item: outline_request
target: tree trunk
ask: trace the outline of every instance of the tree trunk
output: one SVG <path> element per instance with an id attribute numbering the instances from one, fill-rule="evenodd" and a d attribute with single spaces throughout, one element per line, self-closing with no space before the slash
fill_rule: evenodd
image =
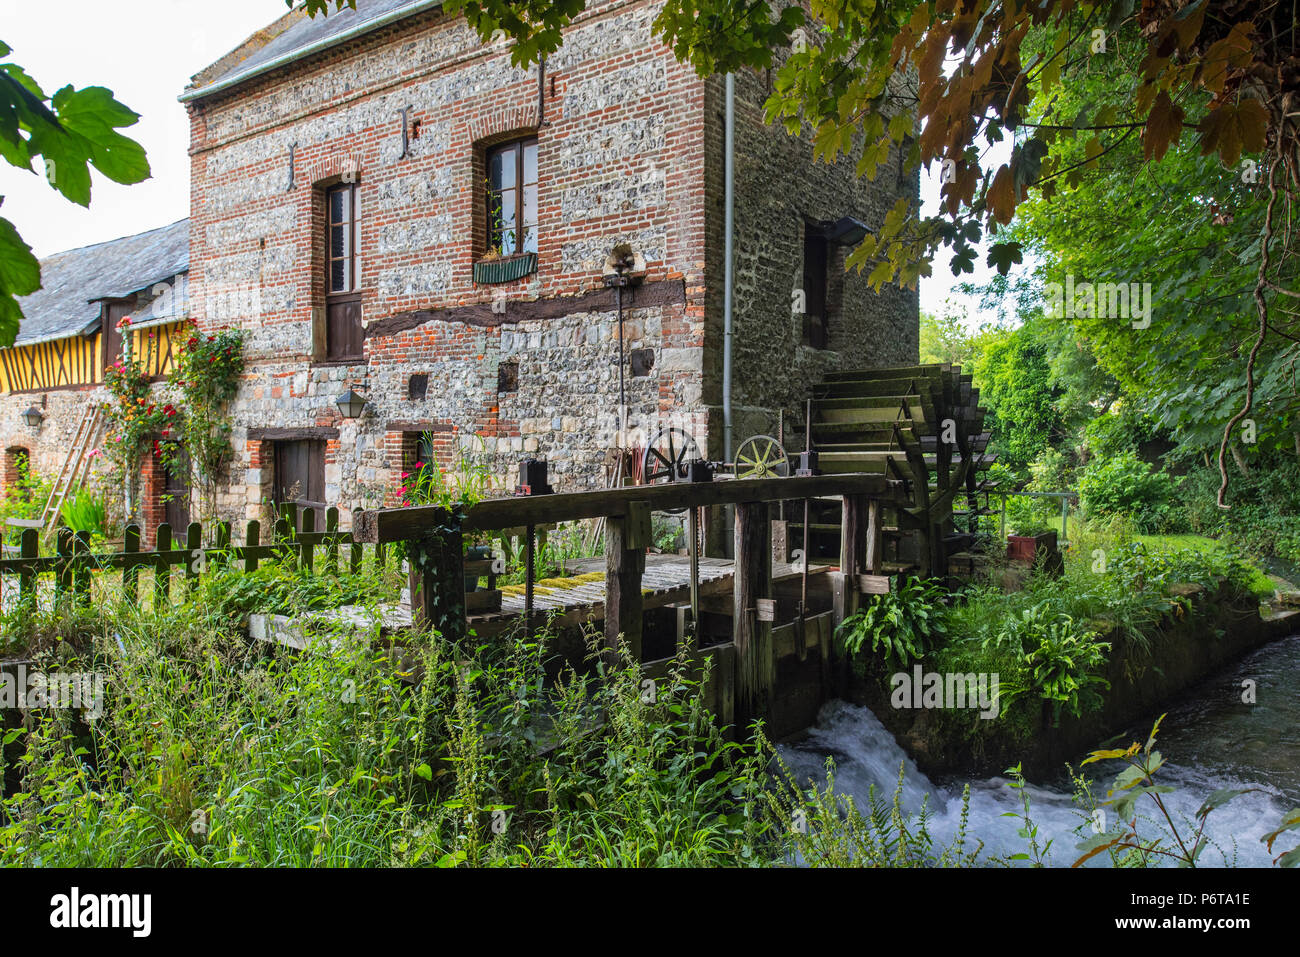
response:
<path id="1" fill-rule="evenodd" d="M 1250 471 L 1245 459 L 1239 447 L 1236 443 L 1231 443 L 1230 449 L 1233 459 L 1242 475 L 1247 478 L 1250 474 Z"/>

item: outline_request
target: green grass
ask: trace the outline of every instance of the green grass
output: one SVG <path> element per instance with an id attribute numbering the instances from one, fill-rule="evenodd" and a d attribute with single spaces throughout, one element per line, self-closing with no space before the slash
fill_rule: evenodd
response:
<path id="1" fill-rule="evenodd" d="M 1134 535 L 1132 539 L 1145 545 L 1154 554 L 1180 554 L 1200 555 L 1219 563 L 1236 555 L 1229 543 L 1196 534 L 1166 534 L 1162 535 Z M 1249 573 L 1247 585 L 1250 591 L 1262 600 L 1271 599 L 1277 587 L 1276 583 L 1253 562 L 1245 560 L 1244 564 Z"/>
<path id="2" fill-rule="evenodd" d="M 780 861 L 787 850 L 783 830 L 758 811 L 771 751 L 761 736 L 742 745 L 727 740 L 705 707 L 702 687 L 685 658 L 647 696 L 637 664 L 605 672 L 594 655 L 604 636 L 592 636 L 593 658 L 561 668 L 538 643 L 505 638 L 479 648 L 449 645 L 437 635 L 401 638 L 406 657 L 394 661 L 375 635 L 342 631 L 302 652 L 247 642 L 230 624 L 256 600 L 312 606 L 323 597 L 316 583 L 288 569 L 268 568 L 253 576 L 218 575 L 183 601 L 155 608 L 108 594 L 88 606 L 30 609 L 5 621 L 6 638 L 30 651 L 41 669 L 104 674 L 103 716 L 87 726 L 71 711 L 33 712 L 30 730 L 5 724 L 0 760 L 0 866 L 518 866 L 725 866 Z"/>

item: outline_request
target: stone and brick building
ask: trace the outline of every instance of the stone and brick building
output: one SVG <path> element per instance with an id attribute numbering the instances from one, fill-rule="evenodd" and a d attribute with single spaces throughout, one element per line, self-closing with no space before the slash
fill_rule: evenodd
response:
<path id="1" fill-rule="evenodd" d="M 540 67 L 512 67 L 506 40 L 484 46 L 465 22 L 426 0 L 359 0 L 357 9 L 312 20 L 291 12 L 200 73 L 182 96 L 191 116 L 192 188 L 188 263 L 189 309 L 204 329 L 237 326 L 246 331 L 248 369 L 233 411 L 236 454 L 218 503 L 224 518 L 256 518 L 266 502 L 292 497 L 349 507 L 392 501 L 403 470 L 430 451 L 444 461 L 465 441 L 479 442 L 501 476 L 512 475 L 524 456 L 545 458 L 558 488 L 602 484 L 607 451 L 619 442 L 620 346 L 616 291 L 605 282 L 611 250 L 627 243 L 635 282 L 624 290 L 622 340 L 628 426 L 642 437 L 667 424 L 690 430 L 711 459 L 723 458 L 724 78 L 700 78 L 652 35 L 657 0 L 595 0 L 566 32 L 564 46 Z M 857 179 L 851 163 L 814 163 L 810 142 L 762 123 L 770 76 L 754 70 L 736 75 L 733 387 L 734 438 L 774 430 L 777 409 L 797 418 L 811 385 L 835 368 L 915 362 L 918 348 L 917 294 L 892 288 L 875 295 L 862 275 L 842 269 L 846 248 L 828 238 L 828 226 L 849 216 L 875 230 L 900 195 L 916 195 L 916 175 L 881 174 L 873 184 Z M 344 418 L 335 400 L 350 388 L 367 400 L 359 417 Z M 803 290 L 807 315 L 791 309 L 795 289 Z"/>
<path id="2" fill-rule="evenodd" d="M 192 117 L 191 287 L 201 325 L 241 324 L 249 335 L 247 382 L 235 407 L 237 454 L 224 510 L 256 510 L 292 482 L 331 503 L 354 505 L 390 500 L 426 431 L 444 459 L 459 440 L 477 433 L 505 476 L 525 454 L 544 457 L 562 487 L 601 483 L 606 450 L 618 442 L 619 348 L 615 292 L 602 279 L 612 247 L 628 242 L 644 268 L 641 283 L 625 292 L 624 335 L 628 425 L 647 433 L 666 421 L 691 429 L 712 457 L 721 458 L 724 138 L 722 77 L 701 79 L 652 36 L 654 0 L 597 0 L 567 32 L 563 47 L 540 68 L 514 68 L 506 41 L 484 47 L 462 18 L 445 15 L 436 2 L 363 0 L 357 10 L 312 21 L 292 12 L 201 73 L 183 96 Z M 915 195 L 915 176 L 858 181 L 850 164 L 814 163 L 809 144 L 761 122 L 768 77 L 755 71 L 737 77 L 733 434 L 772 430 L 776 408 L 797 412 L 810 384 L 831 368 L 916 361 L 918 331 L 915 293 L 870 291 L 863 276 L 842 271 L 844 249 L 825 242 L 818 226 L 850 215 L 875 228 L 900 194 Z M 817 323 L 791 312 L 792 293 L 809 275 Z M 368 400 L 360 418 L 343 418 L 334 400 L 350 387 Z"/>
<path id="3" fill-rule="evenodd" d="M 0 442 L 4 451 L 0 471 L 0 487 L 11 490 L 31 471 L 51 479 L 61 471 L 80 428 L 95 406 L 110 399 L 104 384 L 106 367 L 129 349 L 152 379 L 162 383 L 172 370 L 174 338 L 188 316 L 189 222 L 185 220 L 147 232 L 55 254 L 42 260 L 42 289 L 19 300 L 24 315 L 13 347 L 0 350 Z M 141 515 L 150 530 L 163 521 L 184 525 L 188 520 L 188 485 L 182 476 L 170 475 L 158 458 L 148 458 L 136 483 Z M 96 455 L 102 432 L 95 433 L 82 447 L 86 456 Z"/>

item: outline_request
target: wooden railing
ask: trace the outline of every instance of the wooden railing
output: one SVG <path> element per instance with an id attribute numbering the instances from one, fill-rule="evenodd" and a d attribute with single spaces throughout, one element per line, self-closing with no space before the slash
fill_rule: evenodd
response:
<path id="1" fill-rule="evenodd" d="M 688 509 L 693 528 L 698 511 L 707 506 L 734 505 L 733 636 L 725 657 L 734 661 L 737 713 L 743 719 L 763 714 L 773 691 L 776 654 L 771 639 L 777 624 L 773 613 L 771 503 L 835 496 L 843 499 L 840 565 L 836 574 L 835 623 L 857 609 L 861 594 L 881 591 L 888 581 L 880 575 L 882 558 L 880 508 L 890 489 L 886 476 L 878 474 L 832 475 L 641 486 L 485 500 L 468 507 L 459 516 L 435 506 L 366 511 L 354 525 L 355 540 L 379 544 L 407 542 L 415 628 L 433 626 L 455 640 L 467 633 L 462 587 L 464 572 L 463 533 L 601 518 L 605 519 L 605 587 L 604 626 L 605 654 L 615 661 L 623 648 L 634 659 L 642 662 L 643 597 L 642 582 L 651 535 L 651 513 L 658 508 Z M 692 530 L 692 586 L 699 580 Z M 531 626 L 531 601 L 525 606 L 525 626 Z M 526 585 L 530 595 L 534 574 L 529 566 Z"/>
<path id="2" fill-rule="evenodd" d="M 265 541 L 260 521 L 247 522 L 243 544 L 232 544 L 232 524 L 220 522 L 206 546 L 201 523 L 190 523 L 181 541 L 167 523 L 157 526 L 153 549 L 141 549 L 141 530 L 137 524 L 127 526 L 121 551 L 93 554 L 87 533 L 75 534 L 66 527 L 57 528 L 54 554 L 41 556 L 38 529 L 24 528 L 16 556 L 0 558 L 0 583 L 6 575 L 17 575 L 19 598 L 37 595 L 39 576 L 52 575 L 56 599 L 67 595 L 89 597 L 91 575 L 121 569 L 123 587 L 129 599 L 138 600 L 141 569 L 152 570 L 154 600 L 170 600 L 173 574 L 178 568 L 184 581 L 191 583 L 211 567 L 235 565 L 252 572 L 262 561 L 273 560 L 291 563 L 303 569 L 337 575 L 344 566 L 353 574 L 362 572 L 365 548 L 350 532 L 339 530 L 339 510 L 332 507 L 325 511 L 325 527 L 317 531 L 315 510 L 298 511 L 294 505 L 285 505 Z M 391 561 L 389 548 L 379 543 L 372 548 L 368 567 L 382 569 Z M 353 511 L 354 524 L 362 516 L 361 508 Z"/>

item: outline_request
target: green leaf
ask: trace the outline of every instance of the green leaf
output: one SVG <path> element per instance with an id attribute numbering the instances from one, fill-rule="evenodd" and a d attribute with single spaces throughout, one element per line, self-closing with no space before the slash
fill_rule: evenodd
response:
<path id="1" fill-rule="evenodd" d="M 1204 817 L 1217 808 L 1226 804 L 1241 795 L 1258 789 L 1255 788 L 1231 789 L 1225 788 L 1214 791 L 1206 800 L 1197 812 L 1198 817 Z"/>
<path id="2" fill-rule="evenodd" d="M 996 267 L 1000 274 L 1006 275 L 1013 264 L 1017 264 L 1023 262 L 1022 244 L 1018 242 L 999 242 L 991 246 L 986 260 L 987 265 Z"/>
<path id="3" fill-rule="evenodd" d="M 16 297 L 28 295 L 40 288 L 40 265 L 30 248 L 21 238 L 12 223 L 0 216 L 0 348 L 11 346 L 18 334 L 22 313 Z"/>

